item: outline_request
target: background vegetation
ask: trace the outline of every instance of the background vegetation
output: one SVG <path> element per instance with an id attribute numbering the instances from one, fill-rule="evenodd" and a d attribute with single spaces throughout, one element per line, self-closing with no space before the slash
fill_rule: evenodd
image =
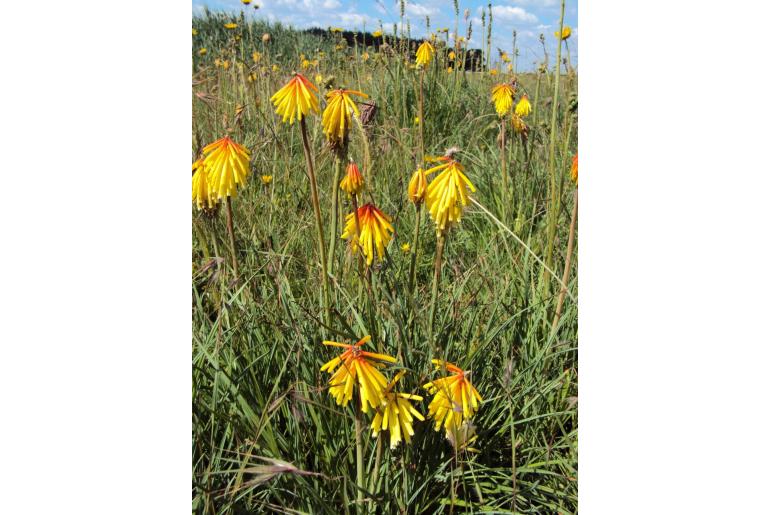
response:
<path id="1" fill-rule="evenodd" d="M 410 257 L 400 246 L 412 240 L 415 207 L 406 199 L 406 184 L 419 161 L 416 92 L 413 52 L 386 31 L 388 46 L 368 49 L 330 33 L 321 36 L 218 14 L 193 19 L 193 81 L 192 160 L 204 145 L 228 133 L 252 152 L 249 185 L 233 201 L 239 280 L 231 272 L 224 212 L 193 212 L 192 287 L 193 434 L 192 497 L 194 513 L 356 513 L 353 408 L 338 408 L 327 393 L 328 375 L 318 370 L 336 351 L 321 345 L 323 339 L 352 342 L 367 334 L 411 372 L 400 382 L 401 390 L 427 396 L 415 406 L 427 416 L 428 395 L 419 387 L 431 377 L 428 313 L 436 238 L 432 223 L 423 209 L 421 246 L 418 250 L 416 310 L 411 310 L 407 286 Z M 577 305 L 568 297 L 557 327 L 552 327 L 559 285 L 532 254 L 546 261 L 549 211 L 555 218 L 551 268 L 562 277 L 575 186 L 569 181 L 569 167 L 577 146 L 577 81 L 573 69 L 562 65 L 554 127 L 551 123 L 556 70 L 553 61 L 538 72 L 517 75 L 519 92 L 527 92 L 533 104 L 527 140 L 507 129 L 507 189 L 502 188 L 499 119 L 490 100 L 491 86 L 513 77 L 501 62 L 494 76 L 487 70 L 446 70 L 453 64 L 440 47 L 425 79 L 425 153 L 439 156 L 450 146 L 460 147 L 459 159 L 478 190 L 473 197 L 520 239 L 521 243 L 474 204 L 448 236 L 437 308 L 436 333 L 447 359 L 472 372 L 472 382 L 485 399 L 474 419 L 476 438 L 467 448 L 455 448 L 429 421 L 416 423 L 413 443 L 391 450 L 366 433 L 367 511 L 383 513 L 572 513 L 577 511 Z M 364 138 L 354 131 L 348 153 L 361 167 L 368 187 L 363 196 L 392 217 L 396 233 L 385 260 L 373 269 L 375 323 L 373 327 L 360 300 L 362 287 L 346 244 L 339 242 L 333 259 L 337 262 L 332 282 L 333 323 L 322 325 L 318 253 L 301 140 L 298 128 L 280 124 L 268 99 L 296 69 L 320 86 L 350 87 L 369 94 L 379 108 Z M 317 115 L 308 119 L 328 240 L 333 164 Z M 577 297 L 575 254 L 569 294 Z M 555 137 L 554 170 L 549 169 L 551 134 Z M 352 209 L 342 193 L 341 217 Z"/>

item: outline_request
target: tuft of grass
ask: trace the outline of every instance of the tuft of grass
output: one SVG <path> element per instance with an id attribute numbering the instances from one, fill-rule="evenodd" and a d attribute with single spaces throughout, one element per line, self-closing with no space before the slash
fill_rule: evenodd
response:
<path id="1" fill-rule="evenodd" d="M 411 241 L 415 226 L 414 208 L 406 198 L 407 182 L 419 159 L 419 133 L 415 123 L 419 74 L 408 67 L 396 41 L 386 34 L 390 50 L 358 47 L 337 50 L 338 36 L 306 34 L 280 25 L 209 13 L 193 20 L 192 67 L 193 87 L 192 154 L 227 131 L 252 152 L 252 174 L 233 205 L 240 281 L 233 282 L 224 212 L 206 215 L 193 211 L 192 288 L 192 505 L 195 513 L 349 513 L 357 511 L 354 407 L 337 407 L 327 393 L 328 376 L 318 370 L 334 353 L 320 344 L 323 337 L 351 341 L 369 333 L 410 372 L 400 383 L 400 390 L 426 395 L 420 387 L 432 377 L 428 312 L 436 238 L 429 216 L 421 216 L 422 236 L 416 262 L 416 303 L 407 296 L 411 255 L 400 252 L 400 244 Z M 510 130 L 507 143 L 510 191 L 502 192 L 497 116 L 489 99 L 491 86 L 508 76 L 469 71 L 449 74 L 440 52 L 425 76 L 425 154 L 440 155 L 449 146 L 458 146 L 466 172 L 479 191 L 473 196 L 486 211 L 472 204 L 447 242 L 436 310 L 435 337 L 446 358 L 472 372 L 472 382 L 485 399 L 473 421 L 477 439 L 457 452 L 429 420 L 415 424 L 413 443 L 391 450 L 384 444 L 377 460 L 377 440 L 366 433 L 363 456 L 369 482 L 362 511 L 425 513 L 575 513 L 577 509 L 577 311 L 577 252 L 573 256 L 569 292 L 555 331 L 551 327 L 560 285 L 542 266 L 548 238 L 550 124 L 532 124 L 526 142 Z M 355 261 L 344 244 L 336 245 L 334 274 L 330 278 L 332 322 L 323 326 L 320 271 L 301 139 L 297 130 L 277 122 L 269 99 L 293 69 L 327 81 L 367 92 L 379 107 L 363 142 L 361 131 L 352 131 L 349 153 L 362 168 L 367 185 L 361 202 L 371 201 L 392 217 L 396 233 L 384 261 L 373 268 L 372 281 L 376 327 L 371 326 Z M 569 159 L 576 149 L 577 119 L 566 100 L 575 94 L 576 81 L 567 79 L 556 106 L 554 150 L 557 176 L 567 175 Z M 331 219 L 333 155 L 325 146 L 319 120 L 310 118 L 307 127 L 315 161 L 323 217 Z M 573 194 L 566 181 L 555 226 L 553 270 L 563 271 Z M 520 74 L 517 79 L 540 113 L 554 107 L 547 95 L 548 75 Z M 343 214 L 351 211 L 351 203 L 340 194 Z M 303 69 L 301 55 L 319 65 Z M 428 396 L 417 408 L 427 415 Z M 223 28 L 231 20 L 239 24 L 235 31 Z M 273 175 L 269 185 L 262 184 L 260 175 Z M 270 43 L 262 43 L 262 33 L 270 33 Z M 214 60 L 229 60 L 227 70 Z M 511 221 L 504 230 L 498 220 Z"/>

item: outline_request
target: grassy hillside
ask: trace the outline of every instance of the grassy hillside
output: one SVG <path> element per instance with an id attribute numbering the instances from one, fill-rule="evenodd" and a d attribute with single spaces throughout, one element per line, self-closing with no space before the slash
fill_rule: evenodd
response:
<path id="1" fill-rule="evenodd" d="M 192 161 L 198 158 L 203 147 L 226 134 L 249 150 L 251 174 L 232 202 L 238 276 L 233 269 L 224 203 L 210 213 L 193 208 L 192 291 L 192 500 L 195 513 L 372 513 L 572 513 L 577 511 L 577 310 L 577 251 L 571 253 L 571 273 L 560 319 L 554 325 L 577 186 L 570 180 L 570 166 L 577 147 L 577 77 L 571 70 L 561 73 L 555 105 L 553 55 L 547 72 L 519 75 L 516 98 L 527 92 L 534 111 L 524 118 L 529 134 L 516 134 L 507 114 L 505 154 L 500 154 L 500 120 L 490 99 L 492 85 L 513 79 L 502 62 L 494 73 L 455 70 L 439 34 L 436 56 L 424 73 L 424 154 L 439 157 L 449 147 L 460 147 L 457 157 L 477 191 L 462 218 L 447 234 L 435 304 L 435 323 L 430 318 L 438 235 L 424 205 L 420 211 L 418 245 L 414 247 L 415 207 L 407 198 L 407 183 L 421 160 L 418 117 L 419 75 L 411 49 L 386 33 L 379 47 L 349 46 L 340 34 L 314 35 L 275 25 L 212 14 L 192 20 Z M 360 204 L 371 202 L 392 218 L 395 234 L 382 261 L 375 258 L 367 279 L 341 235 L 352 202 L 341 192 L 330 285 L 331 320 L 325 318 L 314 212 L 299 125 L 282 124 L 269 98 L 290 78 L 292 70 L 303 73 L 322 90 L 344 87 L 365 92 L 377 105 L 375 117 L 361 130 L 354 125 L 345 157 L 357 162 L 366 181 Z M 340 352 L 321 341 L 353 342 L 372 334 L 367 349 L 396 357 L 398 362 L 381 370 L 389 379 L 404 368 L 398 391 L 424 396 L 413 405 L 427 420 L 415 420 L 412 441 L 390 449 L 388 431 L 371 437 L 372 412 L 363 415 L 364 504 L 357 503 L 357 450 L 355 437 L 357 393 L 347 407 L 338 406 L 329 394 L 329 375 L 319 368 Z M 431 358 L 442 358 L 463 368 L 484 400 L 466 430 L 476 434 L 466 445 L 451 443 L 427 415 L 431 395 L 421 385 L 445 374 L 431 365 Z M 335 157 L 325 140 L 319 115 L 308 116 L 307 129 L 317 175 L 326 249 L 333 216 Z M 415 294 L 409 291 L 410 263 L 416 251 Z"/>

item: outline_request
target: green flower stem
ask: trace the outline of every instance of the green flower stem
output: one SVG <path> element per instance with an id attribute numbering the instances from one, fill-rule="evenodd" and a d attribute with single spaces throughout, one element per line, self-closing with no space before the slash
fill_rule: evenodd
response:
<path id="1" fill-rule="evenodd" d="M 329 249 L 328 256 L 329 260 L 328 265 L 328 275 L 333 276 L 334 271 L 336 243 L 338 238 L 337 234 L 338 228 L 339 193 L 340 187 L 339 187 L 342 164 L 342 160 L 337 156 L 334 157 L 334 178 L 332 184 L 332 194 L 331 223 Z"/>
<path id="2" fill-rule="evenodd" d="M 231 202 L 231 198 L 228 194 L 226 198 L 226 222 L 232 259 L 233 272 L 236 282 L 238 278 L 238 266 L 236 252 L 234 231 L 233 222 L 233 216 Z"/>
<path id="3" fill-rule="evenodd" d="M 434 273 L 430 307 L 429 330 L 429 340 L 436 349 L 434 338 L 435 311 L 438 293 L 438 286 L 440 281 L 442 260 L 446 237 L 445 232 L 443 231 L 438 234 L 438 238 L 434 266 Z"/>
<path id="4" fill-rule="evenodd" d="M 361 410 L 360 406 L 356 403 L 355 410 L 355 434 L 356 456 L 356 509 L 357 513 L 364 513 L 364 491 L 365 485 L 363 459 L 363 443 L 362 439 L 363 425 Z"/>
<path id="5" fill-rule="evenodd" d="M 321 263 L 322 292 L 325 315 L 327 325 L 331 323 L 331 315 L 329 303 L 329 292 L 326 251 L 323 236 L 323 226 L 318 195 L 317 184 L 307 131 L 305 118 L 301 118 L 300 124 L 303 146 L 311 188 L 311 199 L 315 214 L 317 229 L 318 245 Z"/>
<path id="6" fill-rule="evenodd" d="M 551 205 L 548 212 L 547 239 L 545 262 L 548 267 L 553 267 L 553 250 L 556 231 L 556 226 L 558 218 L 558 208 L 560 203 L 558 198 L 555 156 L 559 91 L 561 54 L 561 37 L 558 42 L 554 80 L 554 90 L 552 102 L 552 110 L 550 134 L 549 155 L 549 159 L 548 163 Z M 565 7 L 565 0 L 561 1 L 561 10 L 558 35 L 562 33 Z M 549 290 L 550 282 L 546 280 L 544 283 L 544 293 L 546 296 Z"/>

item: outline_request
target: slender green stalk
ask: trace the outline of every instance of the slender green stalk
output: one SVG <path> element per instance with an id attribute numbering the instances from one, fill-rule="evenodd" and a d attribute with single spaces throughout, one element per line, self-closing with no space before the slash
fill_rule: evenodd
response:
<path id="1" fill-rule="evenodd" d="M 548 212 L 547 243 L 545 261 L 549 267 L 553 265 L 553 250 L 556 231 L 556 225 L 558 218 L 558 210 L 559 203 L 557 196 L 556 158 L 555 153 L 556 146 L 557 124 L 559 92 L 561 52 L 561 38 L 558 38 L 559 42 L 557 49 L 554 83 L 554 91 L 552 101 L 552 111 L 550 133 L 549 156 L 548 166 L 549 174 L 549 192 L 551 199 L 551 205 Z M 562 33 L 565 7 L 565 0 L 561 1 L 561 10 L 558 35 Z M 544 280 L 544 292 L 546 295 L 549 290 L 549 282 Z"/>
<path id="2" fill-rule="evenodd" d="M 328 265 L 328 272 L 330 276 L 334 276 L 334 265 L 336 261 L 335 256 L 335 250 L 338 237 L 339 197 L 339 187 L 342 165 L 342 161 L 339 156 L 335 155 L 334 160 L 334 173 L 332 185 L 332 189 L 331 224 L 329 240 Z"/>
<path id="3" fill-rule="evenodd" d="M 234 231 L 233 224 L 233 216 L 231 202 L 231 197 L 228 195 L 226 199 L 226 222 L 232 259 L 232 266 L 235 280 L 238 280 L 238 266 L 236 252 Z"/>
<path id="4" fill-rule="evenodd" d="M 421 211 L 422 203 L 415 205 L 415 228 L 414 228 L 412 244 L 411 248 L 412 252 L 410 264 L 408 290 L 410 296 L 413 296 L 414 290 L 416 283 L 416 264 L 420 233 L 421 217 Z"/>
<path id="5" fill-rule="evenodd" d="M 445 232 L 443 231 L 438 234 L 438 238 L 435 258 L 434 263 L 434 273 L 431 298 L 429 324 L 429 340 L 435 349 L 436 347 L 434 339 L 435 311 L 438 293 L 438 286 L 440 281 L 442 260 L 446 237 Z"/>
<path id="6" fill-rule="evenodd" d="M 423 164 L 425 155 L 424 134 L 424 129 L 423 131 L 424 123 L 424 101 L 423 84 L 425 71 L 423 67 L 420 72 L 419 81 L 419 102 L 418 106 L 419 112 L 419 126 L 420 148 L 420 167 Z"/>
<path id="7" fill-rule="evenodd" d="M 363 458 L 363 444 L 362 437 L 363 427 L 361 410 L 360 406 L 356 402 L 355 413 L 355 434 L 356 456 L 356 509 L 357 513 L 364 513 L 364 490 L 365 486 Z"/>
<path id="8" fill-rule="evenodd" d="M 538 105 L 540 89 L 542 74 L 538 72 L 537 77 L 534 100 L 533 107 L 533 128 L 537 128 L 538 116 Z"/>
<path id="9" fill-rule="evenodd" d="M 578 190 L 576 186 L 574 193 L 574 201 L 571 216 L 569 234 L 565 262 L 564 271 L 561 282 L 565 285 L 568 284 L 571 270 L 571 259 L 573 251 L 575 228 L 578 210 Z M 563 285 L 558 296 L 556 309 L 554 319 L 552 325 L 552 331 L 555 330 L 560 319 L 563 306 L 564 298 L 567 292 L 566 288 Z"/>
<path id="10" fill-rule="evenodd" d="M 501 211 L 503 219 L 506 219 L 508 194 L 508 176 L 506 168 L 506 119 L 504 115 L 500 121 L 500 132 L 501 138 L 500 153 L 502 184 L 502 192 L 501 196 L 502 200 L 502 207 Z"/>
<path id="11" fill-rule="evenodd" d="M 329 292 L 326 250 L 323 237 L 323 226 L 318 195 L 317 184 L 309 141 L 306 127 L 305 118 L 301 118 L 300 124 L 303 146 L 311 188 L 311 200 L 313 205 L 316 221 L 319 253 L 321 264 L 322 292 L 325 315 L 327 324 L 331 324 L 331 315 L 329 301 Z"/>

